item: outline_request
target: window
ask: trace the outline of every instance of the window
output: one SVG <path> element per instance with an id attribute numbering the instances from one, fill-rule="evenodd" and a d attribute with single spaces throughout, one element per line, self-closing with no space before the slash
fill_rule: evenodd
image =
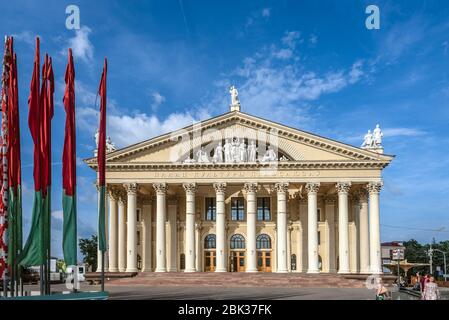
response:
<path id="1" fill-rule="evenodd" d="M 206 236 L 204 242 L 204 249 L 215 249 L 216 247 L 216 235 L 214 234 L 210 234 Z"/>
<path id="2" fill-rule="evenodd" d="M 142 259 L 140 255 L 137 255 L 137 269 L 140 270 L 142 269 Z"/>
<path id="3" fill-rule="evenodd" d="M 139 247 L 141 241 L 140 240 L 140 231 L 137 231 L 137 236 L 136 243 Z"/>
<path id="4" fill-rule="evenodd" d="M 205 198 L 205 220 L 208 221 L 215 221 L 216 219 L 216 199 L 214 198 Z"/>
<path id="5" fill-rule="evenodd" d="M 321 210 L 319 207 L 317 210 L 317 221 L 320 222 L 324 221 L 324 219 L 321 215 Z"/>
<path id="6" fill-rule="evenodd" d="M 141 209 L 136 209 L 136 214 L 137 222 L 140 222 L 141 220 Z"/>
<path id="7" fill-rule="evenodd" d="M 259 249 L 271 249 L 271 238 L 266 234 L 261 234 L 257 237 L 256 242 L 256 248 Z"/>
<path id="8" fill-rule="evenodd" d="M 322 232 L 318 231 L 318 245 L 321 245 L 321 233 Z"/>
<path id="9" fill-rule="evenodd" d="M 322 271 L 323 264 L 322 263 L 322 259 L 320 255 L 318 257 L 318 266 L 320 271 Z"/>
<path id="10" fill-rule="evenodd" d="M 244 198 L 240 197 L 238 198 L 231 198 L 231 220 L 236 221 L 243 221 L 244 219 Z"/>
<path id="11" fill-rule="evenodd" d="M 232 236 L 230 240 L 230 248 L 233 249 L 245 249 L 245 240 L 243 236 L 239 234 L 236 234 Z"/>
<path id="12" fill-rule="evenodd" d="M 297 269 L 296 265 L 297 263 L 296 258 L 296 254 L 292 254 L 291 257 L 291 271 L 293 271 L 297 270 L 296 267 Z"/>
<path id="13" fill-rule="evenodd" d="M 185 255 L 183 252 L 180 256 L 180 269 L 183 270 L 185 269 Z"/>
<path id="14" fill-rule="evenodd" d="M 270 207 L 270 198 L 268 197 L 262 197 L 257 199 L 257 217 L 258 221 L 269 221 L 271 220 Z"/>

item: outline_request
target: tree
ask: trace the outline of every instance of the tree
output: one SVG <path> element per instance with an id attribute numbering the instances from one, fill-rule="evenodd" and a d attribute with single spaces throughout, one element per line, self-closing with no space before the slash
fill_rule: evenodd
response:
<path id="1" fill-rule="evenodd" d="M 96 235 L 92 235 L 90 239 L 88 238 L 84 239 L 80 239 L 79 244 L 80 250 L 83 255 L 83 262 L 85 263 L 93 269 L 90 270 L 96 270 L 97 266 L 97 254 L 98 246 L 97 237 Z"/>

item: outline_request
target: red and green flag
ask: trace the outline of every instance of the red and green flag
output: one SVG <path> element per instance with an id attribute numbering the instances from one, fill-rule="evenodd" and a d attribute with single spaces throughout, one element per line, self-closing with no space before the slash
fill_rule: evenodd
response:
<path id="1" fill-rule="evenodd" d="M 25 266 L 45 265 L 49 256 L 50 244 L 50 218 L 51 208 L 50 204 L 51 170 L 51 120 L 53 116 L 53 104 L 54 82 L 51 58 L 46 55 L 42 73 L 42 88 L 40 88 L 40 79 L 39 74 L 40 62 L 39 37 L 36 40 L 36 49 L 33 73 L 30 88 L 30 95 L 28 100 L 29 108 L 29 113 L 28 122 L 31 134 L 34 144 L 34 166 L 33 170 L 34 182 L 34 197 L 32 219 L 30 233 L 21 255 L 20 265 Z"/>
<path id="2" fill-rule="evenodd" d="M 99 137 L 97 157 L 98 165 L 98 176 L 99 194 L 100 198 L 99 202 L 98 241 L 99 250 L 103 252 L 106 251 L 105 217 L 105 176 L 106 154 L 106 110 L 107 88 L 106 84 L 107 74 L 107 58 L 104 61 L 104 66 L 98 93 L 99 93 L 101 101 L 100 102 L 100 114 Z"/>
<path id="3" fill-rule="evenodd" d="M 10 81 L 9 80 L 12 61 L 11 43 L 11 39 L 6 37 L 5 40 L 5 47 L 2 65 L 2 71 L 1 108 L 1 113 L 2 117 L 1 122 L 1 126 L 0 163 L 1 167 L 0 172 L 1 176 L 0 195 L 0 274 L 0 278 L 4 280 L 4 286 L 10 275 L 8 274 L 9 234 L 10 231 L 8 221 L 9 216 L 8 211 L 8 196 L 9 192 L 8 171 L 8 116 L 9 100 L 8 96 L 10 91 L 9 88 Z"/>
<path id="4" fill-rule="evenodd" d="M 75 113 L 75 72 L 71 48 L 68 53 L 68 62 L 65 74 L 65 80 L 66 86 L 63 101 L 66 114 L 65 133 L 63 154 L 62 159 L 63 167 L 62 171 L 63 179 L 63 196 L 62 200 L 63 208 L 63 250 L 65 263 L 69 266 L 77 264 L 77 224 L 76 179 L 76 136 Z"/>
<path id="5" fill-rule="evenodd" d="M 8 202 L 9 217 L 8 219 L 10 227 L 9 238 L 9 243 L 10 251 L 9 258 L 10 264 L 14 264 L 22 248 L 22 203 L 21 180 L 21 160 L 20 127 L 19 114 L 18 91 L 17 57 L 13 49 L 13 39 L 11 36 L 9 44 L 12 56 L 9 80 L 8 109 L 8 172 L 9 193 Z"/>

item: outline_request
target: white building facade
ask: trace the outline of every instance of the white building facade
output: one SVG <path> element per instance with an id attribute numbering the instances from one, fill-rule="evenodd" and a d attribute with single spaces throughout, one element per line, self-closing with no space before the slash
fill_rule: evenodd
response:
<path id="1" fill-rule="evenodd" d="M 241 112 L 240 106 L 233 105 L 230 112 L 202 122 L 107 154 L 106 176 L 108 212 L 108 244 L 106 271 L 115 272 L 258 272 L 353 273 L 382 273 L 381 260 L 379 206 L 382 183 L 382 171 L 394 158 L 383 153 L 383 148 L 362 149 L 269 121 Z M 92 169 L 97 170 L 96 157 L 85 161 Z"/>

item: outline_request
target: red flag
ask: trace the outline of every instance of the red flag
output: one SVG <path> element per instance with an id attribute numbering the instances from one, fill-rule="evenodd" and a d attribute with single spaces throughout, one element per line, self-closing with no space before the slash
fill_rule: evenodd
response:
<path id="1" fill-rule="evenodd" d="M 35 56 L 33 73 L 30 88 L 30 93 L 28 101 L 29 107 L 29 113 L 28 122 L 30 130 L 31 135 L 34 143 L 34 179 L 35 191 L 38 192 L 42 190 L 41 177 L 41 156 L 40 127 L 41 119 L 40 96 L 40 60 L 39 37 L 36 40 L 36 51 Z"/>
<path id="2" fill-rule="evenodd" d="M 99 94 L 101 99 L 100 106 L 100 114 L 99 137 L 97 156 L 98 166 L 99 194 L 100 192 L 99 211 L 99 225 L 98 242 L 100 251 L 106 251 L 105 218 L 105 180 L 106 148 L 106 102 L 107 96 L 106 87 L 107 69 L 107 60 L 105 57 L 103 70 L 99 90 Z"/>
<path id="3" fill-rule="evenodd" d="M 63 155 L 62 159 L 63 165 L 63 196 L 62 200 L 63 206 L 63 246 L 64 260 L 67 266 L 77 265 L 77 220 L 76 197 L 76 136 L 75 113 L 75 73 L 72 52 L 69 48 L 68 57 L 68 62 L 65 75 L 65 80 L 66 86 L 63 101 L 66 113 L 65 133 Z"/>

